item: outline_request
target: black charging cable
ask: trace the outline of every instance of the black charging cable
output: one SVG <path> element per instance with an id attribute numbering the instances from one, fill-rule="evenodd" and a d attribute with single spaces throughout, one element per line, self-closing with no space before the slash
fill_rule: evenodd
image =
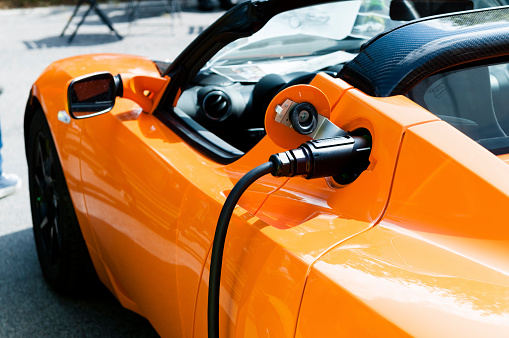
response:
<path id="1" fill-rule="evenodd" d="M 218 220 L 214 238 L 211 256 L 209 283 L 208 306 L 208 337 L 219 337 L 219 293 L 224 245 L 228 227 L 233 211 L 238 201 L 247 188 L 255 181 L 259 178 L 273 171 L 273 162 L 267 162 L 251 170 L 240 179 L 229 194 L 223 206 Z"/>
<path id="2" fill-rule="evenodd" d="M 209 281 L 208 304 L 208 338 L 219 338 L 219 300 L 221 273 L 224 247 L 228 226 L 234 209 L 238 201 L 247 188 L 259 178 L 269 173 L 277 177 L 290 177 L 298 175 L 304 176 L 308 179 L 329 176 L 338 177 L 345 173 L 355 172 L 357 177 L 369 164 L 369 156 L 371 149 L 371 139 L 368 135 L 360 136 L 346 136 L 308 141 L 296 149 L 291 150 L 272 155 L 269 161 L 251 170 L 240 179 L 229 194 L 219 216 L 212 247 Z"/>

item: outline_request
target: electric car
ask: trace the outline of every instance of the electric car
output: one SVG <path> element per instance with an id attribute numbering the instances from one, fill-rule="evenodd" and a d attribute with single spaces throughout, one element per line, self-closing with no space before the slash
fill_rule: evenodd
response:
<path id="1" fill-rule="evenodd" d="M 170 64 L 136 56 L 104 54 L 78 56 L 52 63 L 32 86 L 25 114 L 25 135 L 34 236 L 41 268 L 48 283 L 61 293 L 80 293 L 99 279 L 125 307 L 147 318 L 162 337 L 215 337 L 462 336 L 506 336 L 509 331 L 509 231 L 507 225 L 509 193 L 509 7 L 474 9 L 470 2 L 354 1 L 305 0 L 301 1 L 252 0 L 237 5 L 206 30 Z"/>

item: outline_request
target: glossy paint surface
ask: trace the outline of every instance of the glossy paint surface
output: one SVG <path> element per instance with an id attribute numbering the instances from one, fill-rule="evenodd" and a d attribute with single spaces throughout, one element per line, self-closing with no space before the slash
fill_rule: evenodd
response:
<path id="1" fill-rule="evenodd" d="M 482 336 L 505 337 L 509 329 L 509 280 L 506 272 L 500 271 L 436 243 L 423 240 L 420 233 L 406 232 L 389 225 L 382 224 L 344 243 L 317 262 L 308 280 L 300 315 L 297 337 L 319 336 L 324 337 L 337 336 L 346 337 L 354 335 L 367 336 L 459 337 L 477 337 Z M 326 321 L 330 325 L 319 325 Z"/>
<path id="2" fill-rule="evenodd" d="M 478 337 L 485 336 L 504 337 L 509 331 L 509 268 L 507 261 L 509 254 L 509 233 L 504 221 L 509 198 L 509 167 L 502 161 L 443 121 L 437 121 L 411 127 L 406 131 L 400 152 L 389 204 L 382 220 L 377 226 L 343 243 L 316 262 L 307 284 L 300 316 L 297 336 L 309 336 L 311 332 L 323 336 L 338 334 L 348 336 L 355 332 L 365 335 L 403 335 L 429 337 L 444 336 Z M 323 316 L 335 324 L 329 326 L 316 325 Z M 361 321 L 370 322 L 369 327 Z"/>
<path id="3" fill-rule="evenodd" d="M 269 108 L 269 112 L 288 94 L 293 100 L 302 97 L 330 115 L 331 122 L 348 131 L 367 129 L 374 140 L 368 168 L 354 183 L 342 187 L 330 179 L 276 178 L 266 175 L 249 188 L 235 209 L 226 240 L 222 277 L 220 326 L 223 336 L 251 336 L 300 337 L 370 335 L 413 336 L 472 335 L 485 330 L 496 335 L 507 331 L 509 304 L 507 259 L 509 234 L 503 221 L 509 194 L 508 164 L 420 107 L 404 97 L 372 98 L 341 81 L 320 73 L 311 84 L 280 93 Z M 99 55 L 74 58 L 50 66 L 32 88 L 48 119 L 82 230 L 99 276 L 124 306 L 147 317 L 162 336 L 206 337 L 206 312 L 210 249 L 219 212 L 234 184 L 250 169 L 268 160 L 270 155 L 284 150 L 280 141 L 292 137 L 293 129 L 268 128 L 269 135 L 239 160 L 226 166 L 216 163 L 200 154 L 150 113 L 151 107 L 118 97 L 114 110 L 107 114 L 66 124 L 57 120 L 57 112 L 65 109 L 65 85 L 74 77 L 100 70 L 154 79 L 150 84 L 162 89 L 170 79 L 161 79 L 152 61 L 136 57 Z M 144 93 L 142 83 L 132 91 Z"/>
<path id="4" fill-rule="evenodd" d="M 191 329 L 199 281 L 211 243 L 216 220 L 225 197 L 234 184 L 247 170 L 241 163 L 227 168 L 213 163 L 197 154 L 152 116 L 143 114 L 133 121 L 120 121 L 114 116 L 105 115 L 95 126 L 87 120 L 87 129 L 83 137 L 83 149 L 93 150 L 89 157 L 84 154 L 82 162 L 83 180 L 90 184 L 84 192 L 94 229 L 102 240 L 98 240 L 99 248 L 105 262 L 121 289 L 128 291 L 127 297 L 135 302 L 140 308 L 140 312 L 152 320 L 153 325 L 163 334 L 191 335 L 190 331 L 164 331 L 177 327 L 180 321 L 188 323 L 184 328 Z M 284 180 L 269 178 L 254 185 L 244 201 L 250 204 L 255 211 L 261 201 L 260 197 L 275 189 L 274 185 Z M 102 132 L 107 128 L 117 135 L 113 140 Z M 97 198 L 107 193 L 111 204 Z M 99 162 L 93 159 L 106 158 L 107 153 L 109 160 Z M 256 162 L 256 151 L 251 156 Z M 146 290 L 155 290 L 148 294 Z"/>
<path id="5" fill-rule="evenodd" d="M 115 74 L 122 72 L 141 75 L 158 74 L 152 62 L 144 58 L 126 56 L 114 54 L 98 54 L 94 55 L 79 56 L 66 59 L 51 64 L 36 81 L 32 88 L 32 95 L 37 100 L 46 116 L 51 130 L 64 172 L 71 197 L 73 201 L 78 219 L 92 259 L 102 281 L 112 290 L 111 285 L 97 250 L 94 234 L 90 227 L 85 202 L 83 198 L 83 189 L 81 179 L 80 159 L 81 137 L 84 121 L 71 119 L 69 126 L 57 120 L 58 111 L 66 111 L 67 85 L 73 79 L 83 75 L 103 71 L 108 68 Z"/>

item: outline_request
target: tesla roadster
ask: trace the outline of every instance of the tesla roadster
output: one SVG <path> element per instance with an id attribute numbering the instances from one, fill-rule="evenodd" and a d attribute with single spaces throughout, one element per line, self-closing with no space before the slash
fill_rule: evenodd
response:
<path id="1" fill-rule="evenodd" d="M 162 337 L 320 337 L 399 336 L 454 337 L 507 336 L 509 329 L 509 230 L 506 221 L 509 204 L 509 7 L 474 9 L 470 1 L 432 2 L 395 1 L 253 0 L 237 5 L 201 34 L 171 64 L 136 56 L 103 54 L 77 56 L 52 63 L 32 86 L 25 114 L 25 135 L 34 236 L 41 268 L 48 283 L 60 293 L 80 293 L 100 280 L 123 306 L 146 317 Z"/>

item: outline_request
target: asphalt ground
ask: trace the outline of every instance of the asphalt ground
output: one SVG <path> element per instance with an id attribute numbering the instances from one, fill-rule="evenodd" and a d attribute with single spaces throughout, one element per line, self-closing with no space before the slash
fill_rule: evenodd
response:
<path id="1" fill-rule="evenodd" d="M 219 10 L 205 13 L 196 10 L 196 6 L 188 0 L 181 12 L 170 14 L 165 11 L 164 1 L 142 1 L 133 22 L 127 21 L 126 4 L 107 4 L 99 6 L 108 16 L 123 39 L 117 39 L 92 11 L 79 29 L 73 41 L 69 43 L 68 38 L 88 6 L 82 7 L 67 30 L 65 36 L 60 36 L 75 7 L 66 6 L 26 9 L 0 10 L 0 85 L 4 90 L 0 97 L 0 117 L 3 143 L 2 154 L 4 161 L 3 170 L 7 173 L 16 173 L 22 180 L 22 189 L 14 195 L 0 199 L 0 337 L 152 337 L 157 335 L 147 320 L 121 307 L 117 301 L 106 292 L 77 299 L 61 296 L 55 293 L 45 284 L 38 262 L 33 239 L 28 189 L 28 178 L 23 136 L 23 116 L 27 98 L 32 84 L 43 70 L 53 61 L 70 56 L 93 53 L 121 53 L 145 56 L 155 60 L 172 60 L 205 28 L 217 19 L 223 12 Z"/>

